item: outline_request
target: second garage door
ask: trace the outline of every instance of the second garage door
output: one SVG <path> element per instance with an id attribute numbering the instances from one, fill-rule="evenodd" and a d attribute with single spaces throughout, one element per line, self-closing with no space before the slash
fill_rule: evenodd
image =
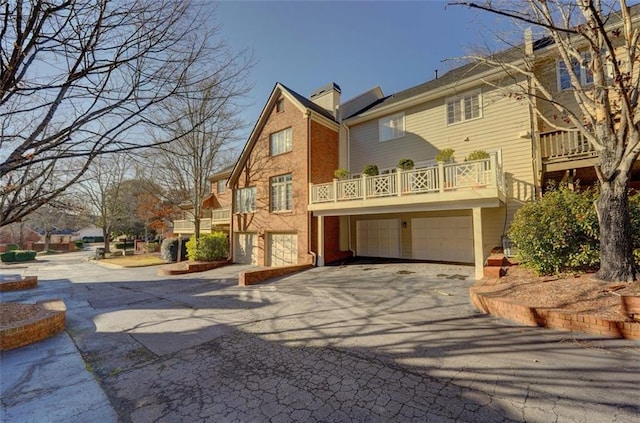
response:
<path id="1" fill-rule="evenodd" d="M 474 263 L 473 230 L 472 220 L 470 216 L 456 216 L 450 217 L 416 218 L 411 220 L 412 228 L 412 253 L 414 259 L 468 263 Z"/>
<path id="2" fill-rule="evenodd" d="M 268 234 L 268 253 L 269 261 L 266 265 L 273 266 L 284 266 L 297 264 L 298 259 L 298 255 L 297 242 L 298 244 L 297 234 L 276 233 Z"/>

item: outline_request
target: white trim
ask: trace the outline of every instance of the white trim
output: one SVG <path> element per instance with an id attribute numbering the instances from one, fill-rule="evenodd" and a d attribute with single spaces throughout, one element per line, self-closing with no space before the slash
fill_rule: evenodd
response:
<path id="1" fill-rule="evenodd" d="M 483 118 L 483 99 L 482 90 L 480 88 L 469 91 L 453 96 L 445 98 L 445 118 L 446 126 L 452 126 Z M 473 116 L 469 118 L 466 118 L 467 107 L 466 106 L 466 100 L 470 98 L 472 99 L 477 97 L 478 104 L 478 116 Z M 449 104 L 456 104 L 460 106 L 460 120 L 452 122 L 449 122 Z"/>

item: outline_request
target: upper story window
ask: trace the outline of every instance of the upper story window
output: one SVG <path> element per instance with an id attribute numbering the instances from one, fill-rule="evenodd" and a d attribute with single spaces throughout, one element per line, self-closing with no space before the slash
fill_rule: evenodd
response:
<path id="1" fill-rule="evenodd" d="M 474 91 L 454 97 L 449 98 L 446 100 L 447 124 L 450 125 L 482 117 L 482 105 L 481 90 L 474 90 Z"/>
<path id="2" fill-rule="evenodd" d="M 284 211 L 292 211 L 292 174 L 287 174 L 271 178 L 270 182 L 271 198 L 271 212 Z"/>
<path id="3" fill-rule="evenodd" d="M 393 115 L 387 116 L 379 119 L 379 141 L 383 142 L 402 137 L 405 135 L 405 118 L 404 113 L 398 113 Z"/>
<path id="4" fill-rule="evenodd" d="M 270 139 L 270 155 L 272 156 L 288 152 L 292 150 L 292 132 L 291 128 L 286 128 L 288 129 L 271 134 Z"/>
<path id="5" fill-rule="evenodd" d="M 277 101 L 276 106 L 276 112 L 279 113 L 284 111 L 284 98 L 281 98 Z"/>
<path id="6" fill-rule="evenodd" d="M 581 63 L 574 59 L 572 62 L 572 68 L 582 87 L 593 83 L 593 76 L 590 70 L 585 66 L 582 63 L 589 63 L 590 59 L 590 55 L 587 53 L 583 53 L 583 62 Z M 571 79 L 566 63 L 562 60 L 558 60 L 557 65 L 557 72 L 558 90 L 560 91 L 570 89 L 572 88 Z"/>
<path id="7" fill-rule="evenodd" d="M 225 192 L 226 186 L 226 180 L 218 180 L 216 184 L 217 186 L 217 194 L 221 194 Z"/>
<path id="8" fill-rule="evenodd" d="M 235 193 L 236 205 L 235 209 L 236 213 L 248 213 L 255 212 L 256 208 L 256 187 L 249 187 L 236 190 Z"/>

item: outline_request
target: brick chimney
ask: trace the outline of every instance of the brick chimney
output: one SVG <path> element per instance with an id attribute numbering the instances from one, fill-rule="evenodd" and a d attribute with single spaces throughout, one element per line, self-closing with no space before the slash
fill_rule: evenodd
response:
<path id="1" fill-rule="evenodd" d="M 338 109 L 340 104 L 341 90 L 337 84 L 332 82 L 327 84 L 313 92 L 310 97 L 311 101 L 330 112 L 338 120 Z"/>

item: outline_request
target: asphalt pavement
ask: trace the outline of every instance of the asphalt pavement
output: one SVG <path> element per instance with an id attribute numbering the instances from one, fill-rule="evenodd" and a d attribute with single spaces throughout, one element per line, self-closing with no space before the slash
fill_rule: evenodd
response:
<path id="1" fill-rule="evenodd" d="M 640 398 L 636 392 L 640 371 L 640 343 L 522 326 L 478 313 L 470 304 L 467 292 L 472 283 L 472 267 L 412 263 L 362 264 L 314 269 L 257 286 L 237 287 L 237 274 L 248 266 L 231 266 L 197 274 L 159 277 L 156 268 L 108 269 L 86 261 L 87 252 L 48 257 L 29 268 L 3 267 L 0 272 L 39 276 L 38 289 L 0 294 L 0 301 L 34 302 L 46 298 L 62 298 L 67 306 L 67 332 L 40 343 L 3 353 L 0 357 L 0 391 L 3 397 L 0 421 L 13 422 L 400 422 L 636 422 L 640 413 Z"/>

